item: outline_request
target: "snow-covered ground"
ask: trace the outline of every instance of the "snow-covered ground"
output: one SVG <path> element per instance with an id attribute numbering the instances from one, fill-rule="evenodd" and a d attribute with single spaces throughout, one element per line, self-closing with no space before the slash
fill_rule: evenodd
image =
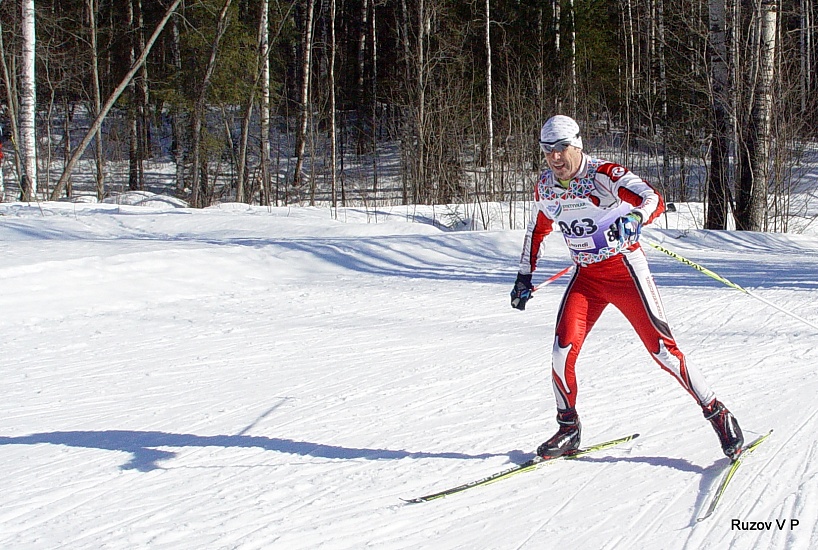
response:
<path id="1" fill-rule="evenodd" d="M 12 549 L 233 549 L 551 549 L 810 549 L 818 546 L 818 331 L 651 248 L 648 252 L 677 340 L 740 420 L 748 438 L 774 428 L 773 437 L 745 462 L 713 518 L 695 523 L 724 459 L 715 435 L 688 394 L 655 365 L 619 312 L 608 309 L 592 333 L 579 360 L 580 408 L 586 443 L 638 432 L 635 442 L 580 459 L 552 463 L 535 471 L 440 500 L 410 506 L 400 501 L 466 482 L 523 461 L 556 428 L 549 368 L 554 318 L 566 278 L 538 292 L 524 313 L 511 309 L 508 302 L 523 234 L 521 230 L 447 231 L 426 222 L 433 214 L 412 208 L 377 212 L 299 208 L 253 208 L 235 204 L 195 211 L 162 201 L 139 201 L 143 206 L 57 203 L 0 205 L 0 547 Z M 818 236 L 689 231 L 681 209 L 645 235 L 814 323 L 818 322 Z M 560 238 L 548 240 L 535 283 L 570 263 Z"/>

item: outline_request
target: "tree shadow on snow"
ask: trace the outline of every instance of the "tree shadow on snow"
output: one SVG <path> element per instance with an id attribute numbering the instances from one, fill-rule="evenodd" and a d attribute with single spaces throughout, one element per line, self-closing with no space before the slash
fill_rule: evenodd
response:
<path id="1" fill-rule="evenodd" d="M 484 459 L 507 454 L 480 454 L 411 452 L 403 450 L 352 448 L 260 436 L 234 435 L 205 436 L 148 431 L 106 430 L 102 431 L 70 431 L 41 433 L 17 437 L 0 437 L 0 445 L 22 445 L 53 444 L 73 447 L 127 452 L 132 454 L 131 460 L 122 466 L 123 470 L 131 469 L 146 472 L 161 468 L 156 462 L 176 457 L 176 452 L 158 449 L 162 447 L 200 447 L 255 448 L 317 458 L 340 459 L 394 460 L 410 458 Z"/>

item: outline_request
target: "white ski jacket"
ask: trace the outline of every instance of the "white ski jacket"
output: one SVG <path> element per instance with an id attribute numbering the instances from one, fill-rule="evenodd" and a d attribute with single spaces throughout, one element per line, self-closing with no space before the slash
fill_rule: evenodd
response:
<path id="1" fill-rule="evenodd" d="M 534 206 L 524 241 L 519 270 L 523 274 L 530 274 L 535 270 L 543 239 L 557 227 L 562 233 L 573 260 L 577 265 L 585 266 L 613 257 L 626 248 L 633 248 L 640 245 L 623 245 L 610 229 L 617 219 L 631 212 L 640 213 L 644 225 L 650 223 L 664 211 L 664 200 L 650 185 L 621 165 L 604 160 L 590 157 L 583 152 L 583 158 L 576 176 L 571 180 L 567 189 L 556 181 L 550 168 L 544 171 L 535 189 Z"/>

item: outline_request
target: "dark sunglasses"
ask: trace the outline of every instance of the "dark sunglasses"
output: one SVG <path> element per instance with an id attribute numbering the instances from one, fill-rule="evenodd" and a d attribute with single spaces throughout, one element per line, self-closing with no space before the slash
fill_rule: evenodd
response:
<path id="1" fill-rule="evenodd" d="M 560 153 L 564 151 L 567 147 L 571 145 L 572 139 L 565 139 L 552 143 L 540 141 L 540 146 L 544 153 L 549 154 L 555 151 Z"/>

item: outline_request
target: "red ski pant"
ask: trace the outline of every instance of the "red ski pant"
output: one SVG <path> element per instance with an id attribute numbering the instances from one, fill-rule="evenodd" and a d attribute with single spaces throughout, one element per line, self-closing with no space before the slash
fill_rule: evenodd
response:
<path id="1" fill-rule="evenodd" d="M 563 298 L 558 314 L 552 358 L 552 379 L 558 409 L 574 408 L 577 398 L 576 361 L 586 337 L 608 304 L 612 304 L 624 314 L 656 362 L 667 371 L 702 405 L 712 402 L 715 395 L 699 370 L 688 365 L 684 355 L 678 348 L 667 323 L 663 307 L 643 250 L 638 246 L 609 259 L 587 266 L 577 268 Z"/>

